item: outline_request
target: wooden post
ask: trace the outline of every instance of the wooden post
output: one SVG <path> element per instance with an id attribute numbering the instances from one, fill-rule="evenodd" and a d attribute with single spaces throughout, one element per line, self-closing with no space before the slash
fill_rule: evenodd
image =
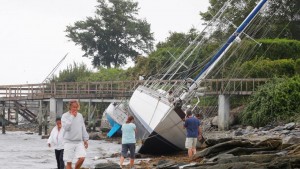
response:
<path id="1" fill-rule="evenodd" d="M 6 134 L 5 129 L 5 124 L 6 126 L 5 121 L 5 107 L 3 103 L 3 113 L 2 117 L 3 115 L 2 122 L 2 134 Z"/>
<path id="2" fill-rule="evenodd" d="M 47 129 L 48 122 L 48 118 L 47 120 L 48 114 L 47 112 L 50 110 L 49 105 L 49 104 L 46 106 L 44 107 L 46 107 L 43 112 L 44 121 L 43 125 L 44 123 L 44 127 L 45 131 L 44 134 L 47 135 L 47 131 L 48 127 Z"/>
<path id="3" fill-rule="evenodd" d="M 16 125 L 18 125 L 19 119 L 19 111 L 20 111 L 18 106 L 17 105 L 15 115 Z"/>
<path id="4" fill-rule="evenodd" d="M 39 131 L 39 135 L 42 135 L 42 131 L 43 117 L 42 106 L 42 102 L 40 99 L 39 104 L 39 108 L 38 117 Z"/>
<path id="5" fill-rule="evenodd" d="M 10 104 L 9 102 L 8 113 L 7 119 L 9 123 L 11 120 L 10 116 L 11 116 L 10 108 Z"/>

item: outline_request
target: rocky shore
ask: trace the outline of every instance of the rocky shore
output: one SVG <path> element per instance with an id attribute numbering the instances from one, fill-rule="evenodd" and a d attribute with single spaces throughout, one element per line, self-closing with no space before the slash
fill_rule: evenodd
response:
<path id="1" fill-rule="evenodd" d="M 179 153 L 158 156 L 154 156 L 142 154 L 137 154 L 136 158 L 135 167 L 138 169 L 149 169 L 155 168 L 160 169 L 164 168 L 169 169 L 181 168 L 186 169 L 234 169 L 248 168 L 267 169 L 293 169 L 300 168 L 300 125 L 296 123 L 290 123 L 285 125 L 273 126 L 267 126 L 259 128 L 254 128 L 250 126 L 245 127 L 239 126 L 233 126 L 231 130 L 227 131 L 219 131 L 214 128 L 206 126 L 204 135 L 205 141 L 201 146 L 197 148 L 197 153 L 191 160 L 187 156 L 187 151 L 177 152 Z M 90 133 L 91 139 L 98 140 L 104 140 L 118 144 L 120 144 L 120 137 L 110 138 L 106 138 L 105 133 L 98 132 Z M 6 130 L 19 130 L 36 132 L 37 126 L 31 124 L 15 127 L 9 126 Z M 94 168 L 120 168 L 116 161 L 112 162 L 98 163 Z M 117 152 L 106 157 L 96 157 L 101 159 L 117 158 L 121 155 Z M 124 168 L 129 168 L 125 164 Z"/>
<path id="2" fill-rule="evenodd" d="M 191 159 L 186 159 L 187 153 L 181 153 L 183 156 L 166 157 L 157 161 L 153 161 L 151 165 L 146 167 L 161 169 L 161 168 L 172 169 L 176 168 L 193 169 L 232 169 L 234 168 L 239 169 L 243 168 L 260 169 L 293 169 L 300 168 L 300 124 L 292 123 L 280 126 L 269 126 L 258 128 L 254 128 L 250 126 L 243 128 L 239 127 L 233 130 L 221 132 L 222 131 L 214 131 L 206 132 L 205 135 L 206 140 L 194 157 Z"/>
<path id="3" fill-rule="evenodd" d="M 254 128 L 250 126 L 244 127 L 234 126 L 232 130 L 228 131 L 220 131 L 214 130 L 205 133 L 206 142 L 199 147 L 197 152 L 192 159 L 188 159 L 186 150 L 175 154 L 165 155 L 161 156 L 137 155 L 137 160 L 135 167 L 142 169 L 153 169 L 151 168 L 160 169 L 236 169 L 248 168 L 255 169 L 295 169 L 300 168 L 300 124 L 292 123 L 280 126 L 269 126 L 258 128 Z M 104 164 L 98 164 L 95 168 L 120 168 L 116 163 Z"/>

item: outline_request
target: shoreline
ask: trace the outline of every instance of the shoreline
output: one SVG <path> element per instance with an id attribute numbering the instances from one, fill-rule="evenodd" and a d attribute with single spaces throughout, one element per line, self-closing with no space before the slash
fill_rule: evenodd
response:
<path id="1" fill-rule="evenodd" d="M 135 167 L 144 169 L 153 168 L 162 165 L 167 162 L 175 165 L 180 164 L 192 164 L 199 165 L 203 163 L 212 164 L 208 161 L 211 157 L 203 156 L 203 152 L 212 147 L 223 144 L 227 142 L 234 141 L 238 143 L 238 144 L 232 147 L 241 147 L 240 142 L 238 141 L 253 143 L 257 144 L 258 143 L 267 140 L 267 141 L 282 145 L 282 147 L 288 145 L 296 145 L 300 144 L 300 128 L 299 124 L 294 123 L 291 123 L 281 126 L 266 127 L 257 129 L 250 126 L 234 129 L 227 131 L 219 131 L 215 130 L 208 132 L 204 132 L 204 136 L 207 142 L 199 148 L 197 148 L 197 152 L 198 156 L 192 159 L 188 159 L 187 150 L 180 151 L 176 153 L 167 155 L 152 155 L 138 154 L 138 155 L 135 161 Z M 105 133 L 99 132 L 93 132 L 89 135 L 98 138 L 90 141 L 91 149 L 92 150 L 88 150 L 89 157 L 85 164 L 85 169 L 92 168 L 98 164 L 114 164 L 118 165 L 120 155 L 121 145 L 121 137 L 106 138 Z M 7 127 L 7 132 L 11 133 L 12 132 L 31 132 L 31 135 L 37 136 L 39 138 L 43 137 L 41 135 L 37 135 L 36 129 L 34 128 L 29 131 L 27 127 L 22 129 L 11 127 Z M 110 147 L 103 147 L 102 143 L 103 144 L 108 144 L 113 148 L 109 150 L 106 149 Z M 129 161 L 130 160 L 126 159 L 124 164 L 128 165 Z M 278 154 L 283 148 L 276 150 Z M 46 142 L 46 140 L 41 138 L 42 142 Z M 295 155 L 298 155 L 298 150 L 296 151 Z M 276 153 L 271 152 L 269 153 L 275 155 Z"/>

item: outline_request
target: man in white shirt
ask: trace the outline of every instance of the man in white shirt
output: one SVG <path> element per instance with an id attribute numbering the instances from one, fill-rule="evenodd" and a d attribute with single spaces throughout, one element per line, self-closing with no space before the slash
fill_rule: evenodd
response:
<path id="1" fill-rule="evenodd" d="M 84 161 L 86 156 L 86 150 L 88 147 L 88 142 L 89 136 L 86 130 L 83 117 L 81 113 L 78 112 L 78 111 L 80 107 L 79 102 L 76 100 L 71 100 L 69 104 L 69 111 L 63 114 L 62 117 L 62 126 L 64 129 L 64 137 L 63 135 L 64 141 L 64 160 L 67 164 L 65 169 L 71 169 L 72 167 L 72 160 L 76 157 L 77 161 L 75 165 L 75 169 L 80 169 L 80 168 Z"/>

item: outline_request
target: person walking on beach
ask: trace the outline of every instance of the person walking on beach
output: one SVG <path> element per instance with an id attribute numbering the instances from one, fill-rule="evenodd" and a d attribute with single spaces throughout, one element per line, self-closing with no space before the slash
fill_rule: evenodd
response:
<path id="1" fill-rule="evenodd" d="M 202 131 L 200 127 L 200 122 L 197 118 L 192 116 L 192 112 L 190 111 L 188 111 L 186 112 L 187 118 L 185 119 L 184 128 L 186 128 L 186 133 L 187 131 L 185 146 L 188 150 L 188 157 L 191 158 L 192 158 L 193 155 L 196 154 L 196 145 L 198 140 L 198 136 L 200 138 L 202 135 Z"/>
<path id="2" fill-rule="evenodd" d="M 61 119 L 62 118 L 58 117 L 56 119 L 56 126 L 53 128 L 47 141 L 48 145 L 48 147 L 51 147 L 52 144 L 55 150 L 55 153 L 57 164 L 58 169 L 64 169 L 65 167 L 63 159 L 64 149 L 63 141 L 63 137 L 64 129 L 62 127 L 61 123 Z"/>
<path id="3" fill-rule="evenodd" d="M 78 111 L 80 107 L 79 102 L 76 100 L 71 100 L 69 103 L 69 111 L 63 114 L 62 117 L 62 126 L 64 130 L 64 136 L 63 134 L 64 142 L 64 160 L 67 164 L 65 169 L 71 169 L 72 167 L 72 161 L 74 158 L 78 159 L 75 165 L 75 169 L 80 169 L 80 168 L 84 161 L 86 156 L 86 150 L 88 147 L 88 142 L 89 136 L 86 130 L 83 117 L 81 113 L 78 112 Z"/>
<path id="4" fill-rule="evenodd" d="M 121 129 L 122 131 L 122 148 L 120 160 L 120 165 L 121 169 L 125 158 L 127 155 L 128 149 L 130 152 L 130 168 L 133 169 L 134 167 L 135 151 L 136 145 L 136 140 L 135 135 L 137 131 L 136 129 L 136 125 L 133 123 L 134 119 L 134 117 L 133 116 L 129 116 L 127 119 L 125 124 L 123 124 Z"/>

